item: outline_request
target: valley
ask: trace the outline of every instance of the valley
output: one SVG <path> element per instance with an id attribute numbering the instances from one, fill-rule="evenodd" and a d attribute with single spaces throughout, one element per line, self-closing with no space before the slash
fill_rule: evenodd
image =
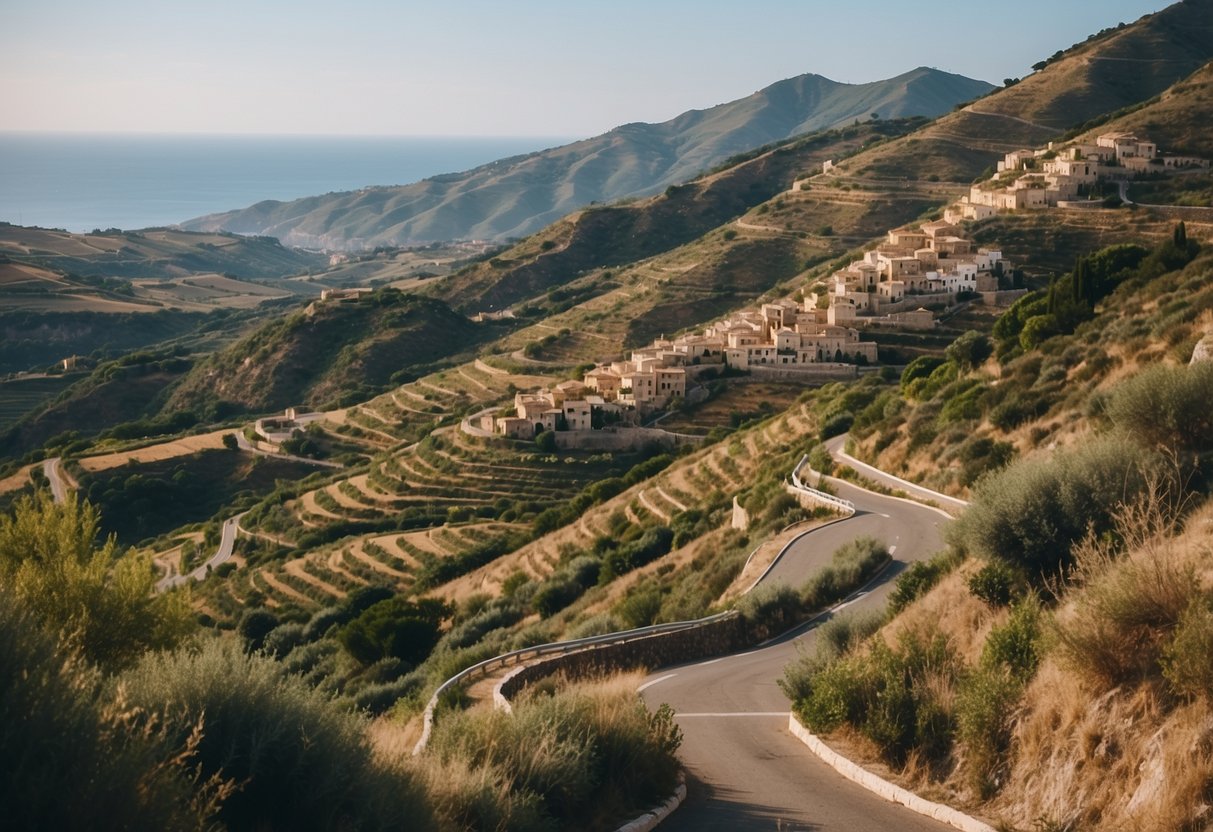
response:
<path id="1" fill-rule="evenodd" d="M 1213 337 L 1212 7 L 1191 0 L 1100 32 L 997 88 L 924 68 L 864 89 L 803 75 L 727 105 L 419 184 L 254 207 L 169 228 L 82 234 L 0 225 L 0 593 L 8 642 L 46 647 L 47 685 L 100 725 L 81 747 L 145 749 L 112 767 L 139 772 L 165 811 L 235 828 L 284 828 L 289 811 L 332 809 L 331 826 L 456 829 L 616 829 L 687 787 L 662 828 L 943 829 L 941 821 L 880 797 L 894 786 L 949 808 L 971 829 L 1204 829 L 1213 774 L 1208 519 L 1213 455 L 1207 342 Z M 306 754 L 289 739 L 266 759 L 300 767 L 287 784 L 254 762 L 240 791 L 220 786 L 238 773 L 207 737 L 247 737 L 254 721 L 308 725 Z M 92 668 L 165 729 L 134 738 Z M 12 654 L 13 679 L 30 679 L 31 656 Z"/>

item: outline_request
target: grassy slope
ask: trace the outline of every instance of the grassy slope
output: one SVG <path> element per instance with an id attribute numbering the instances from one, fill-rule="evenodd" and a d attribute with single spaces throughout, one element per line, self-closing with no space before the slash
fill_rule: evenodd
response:
<path id="1" fill-rule="evenodd" d="M 16 226 L 0 223 L 0 253 L 15 261 L 40 264 L 61 272 L 85 276 L 132 278 L 166 278 L 202 273 L 230 273 L 246 278 L 280 278 L 327 265 L 327 259 L 319 255 L 286 248 L 273 239 L 241 237 L 229 234 L 204 234 L 167 230 L 151 230 L 96 234 L 74 234 L 56 230 Z"/>
<path id="2" fill-rule="evenodd" d="M 491 325 L 478 325 L 452 311 L 441 302 L 393 293 L 381 293 L 352 303 L 318 303 L 313 314 L 301 311 L 273 322 L 202 363 L 171 396 L 166 410 L 224 400 L 245 410 L 267 411 L 297 404 L 315 406 L 385 385 L 393 375 L 459 355 L 498 331 Z"/>
<path id="3" fill-rule="evenodd" d="M 958 182 L 970 182 L 1002 153 L 1022 147 L 1038 146 L 1083 123 L 1159 94 L 1213 59 L 1213 8 L 1203 2 L 1182 2 L 1127 26 L 1073 47 L 1044 70 L 942 118 L 918 134 L 855 159 L 845 167 L 849 174 L 860 176 L 924 178 L 931 175 Z"/>
<path id="4" fill-rule="evenodd" d="M 920 68 L 888 81 L 852 86 L 809 75 L 777 83 L 746 98 L 704 111 L 691 111 L 660 125 L 628 124 L 595 138 L 541 152 L 496 162 L 465 173 L 440 176 L 398 188 L 369 188 L 358 192 L 308 198 L 287 203 L 264 202 L 241 211 L 201 218 L 185 225 L 197 229 L 227 228 L 238 232 L 271 234 L 292 244 L 341 248 L 465 238 L 500 238 L 530 233 L 589 203 L 651 193 L 687 179 L 737 153 L 803 133 L 867 118 L 874 111 L 889 119 L 913 114 L 934 116 L 989 89 L 985 83 Z"/>
<path id="5" fill-rule="evenodd" d="M 933 798 L 965 806 L 1012 829 L 1204 829 L 1200 808 L 1213 775 L 1207 744 L 1212 704 L 1206 683 L 1199 689 L 1162 671 L 1173 660 L 1193 678 L 1208 680 L 1207 646 L 1169 660 L 1170 640 L 1185 624 L 1184 610 L 1206 610 L 1213 555 L 1207 543 L 1211 512 L 1206 492 L 1191 494 L 1183 522 L 1171 529 L 1156 511 L 1123 512 L 1115 534 L 1077 548 L 1078 573 L 1046 590 L 1032 651 L 1039 659 L 1022 683 L 1006 681 L 982 689 L 983 701 L 965 690 L 966 678 L 988 671 L 991 651 L 1006 656 L 1008 624 L 1009 608 L 978 598 L 971 582 L 985 561 L 970 560 L 885 625 L 878 638 L 895 650 L 912 634 L 921 641 L 940 634 L 961 670 L 947 681 L 938 667 L 927 686 L 942 695 L 942 718 L 956 746 L 933 766 L 913 760 L 893 776 Z M 878 402 L 878 410 L 891 415 L 857 431 L 869 458 L 895 472 L 903 461 L 938 487 L 954 486 L 972 449 L 993 440 L 1012 444 L 1017 458 L 1049 459 L 1060 448 L 1078 448 L 1112 428 L 1102 405 L 1119 383 L 1150 367 L 1186 365 L 1195 339 L 1213 329 L 1213 253 L 1205 252 L 1184 267 L 1152 279 L 1130 279 L 1102 304 L 1097 318 L 999 366 L 992 360 L 976 376 L 1012 396 L 1041 396 L 1047 409 L 1007 431 L 990 424 L 988 412 L 969 421 L 941 418 L 940 408 L 956 398 L 957 386 L 925 401 L 894 404 L 895 394 Z M 991 702 L 1006 733 L 999 748 L 979 722 L 976 735 L 963 733 L 972 703 Z M 880 747 L 855 730 L 833 736 L 852 755 L 879 766 Z M 1104 557 L 1099 549 L 1114 537 L 1125 553 Z"/>

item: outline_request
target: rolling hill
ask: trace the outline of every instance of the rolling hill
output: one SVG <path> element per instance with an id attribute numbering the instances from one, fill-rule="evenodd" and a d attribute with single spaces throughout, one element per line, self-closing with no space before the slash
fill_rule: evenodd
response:
<path id="1" fill-rule="evenodd" d="M 240 210 L 188 220 L 181 227 L 196 231 L 228 231 L 277 237 L 287 245 L 344 249 L 470 238 L 499 239 L 529 234 L 583 205 L 654 193 L 697 174 L 738 153 L 809 132 L 869 119 L 874 112 L 887 119 L 915 115 L 936 116 L 991 90 L 990 84 L 932 69 L 919 68 L 891 79 L 865 84 L 842 84 L 812 73 L 781 81 L 744 98 L 704 110 L 692 110 L 662 124 L 627 123 L 598 137 L 399 187 L 378 187 L 284 202 L 268 201 Z"/>

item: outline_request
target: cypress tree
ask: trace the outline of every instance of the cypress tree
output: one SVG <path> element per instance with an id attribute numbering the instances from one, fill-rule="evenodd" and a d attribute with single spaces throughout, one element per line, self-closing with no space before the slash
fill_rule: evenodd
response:
<path id="1" fill-rule="evenodd" d="M 1185 222 L 1181 220 L 1176 226 L 1173 233 L 1173 242 L 1177 248 L 1186 249 L 1187 244 L 1186 229 Z"/>

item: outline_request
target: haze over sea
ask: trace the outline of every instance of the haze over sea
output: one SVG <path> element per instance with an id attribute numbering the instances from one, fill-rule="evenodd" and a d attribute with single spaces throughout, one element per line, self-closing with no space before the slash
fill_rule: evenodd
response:
<path id="1" fill-rule="evenodd" d="M 458 172 L 498 159 L 568 143 L 568 138 L 532 137 L 398 137 L 0 133 L 0 221 L 80 232 L 113 227 L 131 229 L 174 224 L 204 214 L 245 207 L 266 199 L 285 200 L 376 185 L 405 184 L 442 173 Z"/>

